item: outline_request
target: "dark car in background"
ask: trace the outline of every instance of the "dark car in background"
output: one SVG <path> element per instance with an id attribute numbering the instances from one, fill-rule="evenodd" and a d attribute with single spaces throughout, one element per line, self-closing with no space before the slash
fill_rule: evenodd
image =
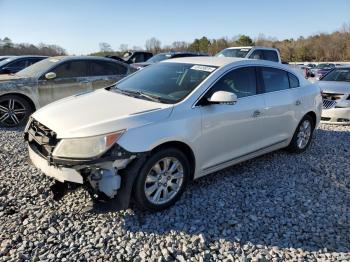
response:
<path id="1" fill-rule="evenodd" d="M 152 57 L 154 55 L 150 52 L 144 51 L 127 51 L 120 57 L 112 55 L 106 56 L 107 58 L 111 58 L 125 63 L 130 64 L 142 62 L 146 61 Z"/>
<path id="2" fill-rule="evenodd" d="M 11 57 L 13 56 L 0 56 L 0 61 L 2 61 Z"/>
<path id="3" fill-rule="evenodd" d="M 147 60 L 146 62 L 138 63 L 131 64 L 131 67 L 138 70 L 152 64 L 168 59 L 174 58 L 187 57 L 206 56 L 208 55 L 206 54 L 197 53 L 191 52 L 167 52 L 165 53 L 160 53 Z"/>
<path id="4" fill-rule="evenodd" d="M 322 64 L 318 64 L 312 71 L 316 78 L 319 79 L 326 75 L 329 72 L 335 68 L 335 64 L 329 63 L 320 63 Z"/>
<path id="5" fill-rule="evenodd" d="M 61 56 L 57 57 L 50 57 L 34 64 L 15 74 L 0 76 L 0 126 L 12 127 L 21 125 L 25 123 L 32 112 L 47 104 L 62 98 L 77 94 L 79 94 L 110 86 L 130 73 L 130 69 L 129 65 L 108 58 L 88 56 Z M 91 104 L 92 107 L 98 108 L 100 105 Z"/>
<path id="6" fill-rule="evenodd" d="M 16 73 L 33 64 L 47 58 L 47 56 L 32 56 L 27 55 L 23 56 L 10 56 L 0 61 L 0 74 L 12 74 Z"/>

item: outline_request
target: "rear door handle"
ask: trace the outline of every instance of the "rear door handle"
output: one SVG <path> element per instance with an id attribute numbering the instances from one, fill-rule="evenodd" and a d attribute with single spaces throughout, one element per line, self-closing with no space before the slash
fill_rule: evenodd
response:
<path id="1" fill-rule="evenodd" d="M 252 117 L 255 117 L 253 118 L 258 117 L 261 115 L 261 111 L 257 110 L 255 110 L 252 115 Z"/>
<path id="2" fill-rule="evenodd" d="M 302 105 L 300 104 L 302 103 L 301 100 L 297 100 L 295 103 L 296 106 Z"/>

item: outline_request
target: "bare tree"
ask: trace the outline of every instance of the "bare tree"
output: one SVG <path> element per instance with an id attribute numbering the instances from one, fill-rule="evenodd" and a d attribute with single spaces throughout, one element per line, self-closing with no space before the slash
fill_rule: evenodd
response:
<path id="1" fill-rule="evenodd" d="M 113 50 L 110 44 L 109 44 L 105 42 L 101 42 L 100 44 L 99 42 L 100 51 L 103 52 L 113 52 Z"/>
<path id="2" fill-rule="evenodd" d="M 154 37 L 151 38 L 146 41 L 146 42 L 145 46 L 147 51 L 149 51 L 155 54 L 155 53 L 159 53 L 161 50 L 161 42 L 157 39 Z"/>
<path id="3" fill-rule="evenodd" d="M 128 50 L 128 44 L 120 44 L 119 49 L 120 52 L 124 52 Z"/>

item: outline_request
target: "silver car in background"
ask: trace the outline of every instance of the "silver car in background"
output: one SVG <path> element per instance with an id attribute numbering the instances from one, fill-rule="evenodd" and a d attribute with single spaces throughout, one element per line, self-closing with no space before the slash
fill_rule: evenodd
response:
<path id="1" fill-rule="evenodd" d="M 83 93 L 110 86 L 130 73 L 130 68 L 127 64 L 108 58 L 88 56 L 62 56 L 48 58 L 32 65 L 12 75 L 0 75 L 0 126 L 11 127 L 17 126 L 25 124 L 31 113 L 43 106 L 59 99 L 79 93 Z"/>

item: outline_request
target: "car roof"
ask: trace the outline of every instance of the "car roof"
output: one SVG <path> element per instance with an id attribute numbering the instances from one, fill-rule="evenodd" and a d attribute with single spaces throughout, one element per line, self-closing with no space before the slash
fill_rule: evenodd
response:
<path id="1" fill-rule="evenodd" d="M 61 61 L 65 60 L 97 60 L 102 61 L 100 60 L 109 61 L 117 62 L 121 63 L 120 61 L 110 58 L 98 56 L 53 56 L 55 57 L 50 57 L 50 59 L 56 59 Z"/>
<path id="2" fill-rule="evenodd" d="M 243 58 L 223 57 L 203 56 L 198 56 L 196 57 L 191 57 L 175 58 L 162 61 L 159 63 L 184 63 L 202 65 L 212 66 L 219 67 L 223 67 L 233 63 L 237 65 L 243 65 L 241 66 L 248 65 L 265 66 L 276 67 L 287 71 L 294 72 L 293 68 L 289 65 L 270 61 L 266 60 L 255 59 Z"/>
<path id="3" fill-rule="evenodd" d="M 46 58 L 49 56 L 35 55 L 21 55 L 17 56 L 10 56 L 17 59 L 18 58 Z"/>
<path id="4" fill-rule="evenodd" d="M 241 46 L 237 47 L 229 47 L 225 49 L 246 49 L 244 48 L 249 49 L 247 48 L 251 49 L 253 48 L 256 49 L 272 50 L 277 50 L 276 48 L 261 46 Z"/>

